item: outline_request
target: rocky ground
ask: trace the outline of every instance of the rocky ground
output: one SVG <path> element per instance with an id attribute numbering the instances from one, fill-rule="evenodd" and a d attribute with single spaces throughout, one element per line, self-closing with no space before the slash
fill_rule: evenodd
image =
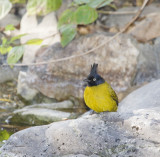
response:
<path id="1" fill-rule="evenodd" d="M 65 57 L 79 54 L 87 51 L 110 39 L 114 34 L 122 29 L 132 18 L 136 14 L 118 15 L 105 15 L 101 14 L 96 24 L 92 25 L 91 31 L 86 35 L 80 35 L 64 48 L 59 44 L 60 35 L 56 33 L 55 37 L 48 38 L 48 35 L 53 34 L 57 31 L 57 23 L 56 16 L 60 15 L 60 10 L 56 13 L 51 13 L 44 17 L 28 16 L 24 14 L 21 21 L 19 17 L 10 14 L 0 21 L 0 27 L 7 25 L 9 21 L 16 26 L 21 25 L 19 33 L 27 33 L 29 34 L 21 39 L 22 43 L 29 39 L 32 39 L 36 37 L 45 38 L 44 43 L 50 45 L 42 48 L 39 46 L 25 46 L 25 52 L 22 63 L 37 63 L 36 66 L 13 67 L 5 66 L 0 66 L 0 99 L 7 99 L 0 102 L 0 125 L 6 123 L 10 128 L 18 124 L 17 128 L 21 125 L 25 127 L 36 126 L 14 133 L 0 150 L 0 157 L 20 157 L 24 156 L 29 157 L 33 156 L 38 157 L 86 157 L 84 156 L 97 157 L 115 156 L 124 157 L 132 156 L 141 157 L 160 157 L 160 142 L 159 138 L 160 124 L 160 91 L 159 89 L 160 83 L 160 48 L 159 25 L 160 27 L 160 6 L 158 2 L 147 6 L 139 18 L 132 27 L 130 27 L 127 33 L 120 35 L 115 39 L 89 54 L 81 57 L 71 59 L 66 61 L 40 65 L 39 62 L 47 62 Z M 87 76 L 90 70 L 90 65 L 95 62 L 99 64 L 99 72 L 112 86 L 118 94 L 120 102 L 117 113 L 104 113 L 89 115 L 88 112 L 81 116 L 86 110 L 83 100 L 83 91 L 84 89 L 82 80 Z M 117 12 L 135 11 L 140 7 L 125 7 L 117 10 Z M 6 56 L 0 55 L 0 64 L 6 64 Z M 67 4 L 61 7 L 66 8 Z M 12 32 L 11 36 L 17 33 Z M 122 98 L 127 95 L 125 99 Z"/>
<path id="2" fill-rule="evenodd" d="M 47 125 L 34 127 L 18 132 L 10 137 L 10 138 L 6 143 L 0 150 L 1 156 L 3 157 L 6 155 L 12 157 L 33 156 L 37 157 L 41 156 L 44 157 L 61 156 L 66 157 L 79 156 L 90 156 L 103 157 L 110 156 L 114 157 L 118 156 L 122 157 L 135 156 L 141 156 L 145 157 L 150 156 L 155 157 L 159 157 L 160 153 L 160 139 L 159 135 L 160 125 L 159 123 L 160 119 L 160 97 L 159 99 L 160 90 L 157 86 L 160 86 L 160 79 L 142 87 L 133 92 L 126 97 L 119 105 L 118 112 L 94 114 L 92 115 L 85 114 L 79 118 L 74 120 L 68 120 Z"/>

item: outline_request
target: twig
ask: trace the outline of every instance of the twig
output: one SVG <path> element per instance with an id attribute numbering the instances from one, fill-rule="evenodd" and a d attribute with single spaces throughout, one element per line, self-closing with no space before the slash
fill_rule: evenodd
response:
<path id="1" fill-rule="evenodd" d="M 114 39 L 121 34 L 127 31 L 130 25 L 131 26 L 134 22 L 138 17 L 139 17 L 141 13 L 144 9 L 149 0 L 145 0 L 142 6 L 135 16 L 121 31 L 117 33 L 112 37 L 108 40 L 104 42 L 96 47 L 95 46 L 92 50 L 91 48 L 90 50 L 83 53 L 83 51 L 81 54 L 69 56 L 69 57 L 60 58 L 60 59 L 53 60 L 46 62 L 33 63 L 25 64 L 11 64 L 8 65 L 16 66 L 31 66 L 42 65 L 52 63 L 61 62 L 59 61 L 64 61 L 78 57 L 80 57 L 88 54 L 91 53 L 96 50 L 105 45 Z M 3 64 L 2 67 L 3 65 L 7 65 L 9 64 Z"/>
<path id="2" fill-rule="evenodd" d="M 125 26 L 123 30 L 125 30 L 122 32 L 126 32 L 131 25 L 135 22 L 142 12 L 149 1 L 150 0 L 144 0 L 144 1 L 141 7 L 133 19 Z"/>
<path id="3" fill-rule="evenodd" d="M 121 15 L 128 14 L 126 15 L 131 14 L 136 14 L 138 12 L 136 11 L 131 11 L 119 12 L 107 11 L 99 10 L 98 13 L 106 14 L 113 15 Z"/>

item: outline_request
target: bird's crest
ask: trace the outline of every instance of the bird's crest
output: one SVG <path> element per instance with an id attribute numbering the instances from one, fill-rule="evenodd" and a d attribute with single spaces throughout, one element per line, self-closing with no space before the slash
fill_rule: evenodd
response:
<path id="1" fill-rule="evenodd" d="M 97 70 L 98 64 L 94 63 L 95 64 L 91 65 L 91 68 L 90 75 L 93 75 L 93 77 L 96 73 L 97 75 Z"/>

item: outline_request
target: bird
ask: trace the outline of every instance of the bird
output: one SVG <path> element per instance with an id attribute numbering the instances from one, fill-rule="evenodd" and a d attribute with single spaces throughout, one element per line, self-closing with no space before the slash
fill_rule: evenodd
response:
<path id="1" fill-rule="evenodd" d="M 91 69 L 90 73 L 87 78 L 82 81 L 87 82 L 87 85 L 84 91 L 84 100 L 86 105 L 94 112 L 94 111 L 98 113 L 103 112 L 107 112 L 105 111 L 112 112 L 116 112 L 118 107 L 118 98 L 115 92 L 109 84 L 99 75 L 97 71 L 98 65 L 99 64 L 93 63 L 95 64 L 91 65 Z"/>

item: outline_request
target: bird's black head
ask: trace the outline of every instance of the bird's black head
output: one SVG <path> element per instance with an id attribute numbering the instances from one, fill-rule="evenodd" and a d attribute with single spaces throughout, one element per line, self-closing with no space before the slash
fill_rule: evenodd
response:
<path id="1" fill-rule="evenodd" d="M 87 82 L 87 85 L 90 86 L 96 86 L 105 82 L 105 81 L 97 72 L 97 70 L 98 64 L 93 63 L 95 64 L 91 65 L 91 69 L 90 73 L 86 79 L 83 81 Z"/>

